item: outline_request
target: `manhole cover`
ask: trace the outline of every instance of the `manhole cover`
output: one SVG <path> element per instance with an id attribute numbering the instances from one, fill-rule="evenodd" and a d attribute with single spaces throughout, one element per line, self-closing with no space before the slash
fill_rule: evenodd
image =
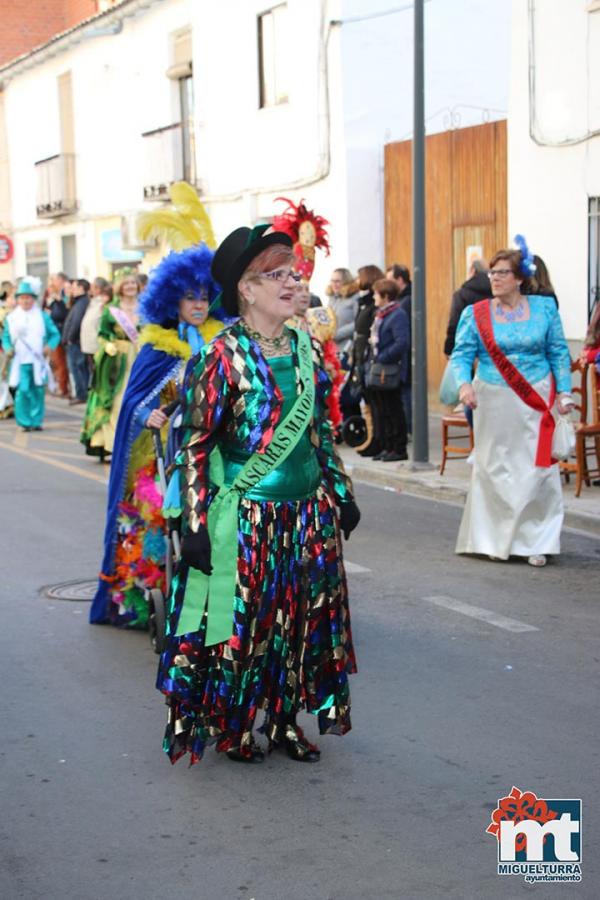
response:
<path id="1" fill-rule="evenodd" d="M 78 601 L 91 601 L 96 592 L 97 588 L 97 580 L 76 580 L 42 588 L 42 592 L 49 598 L 57 600 Z"/>

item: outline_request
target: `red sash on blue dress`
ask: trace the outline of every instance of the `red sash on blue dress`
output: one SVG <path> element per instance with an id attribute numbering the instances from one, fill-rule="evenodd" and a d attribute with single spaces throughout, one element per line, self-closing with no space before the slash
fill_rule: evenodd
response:
<path id="1" fill-rule="evenodd" d="M 483 300 L 474 304 L 474 318 L 483 343 L 498 370 L 506 382 L 527 406 L 542 414 L 535 463 L 538 467 L 549 467 L 556 462 L 551 455 L 553 437 L 555 426 L 555 420 L 551 411 L 556 395 L 555 381 L 551 374 L 551 384 L 550 395 L 548 403 L 539 395 L 527 380 L 510 361 L 501 350 L 496 342 L 493 330 L 491 314 L 491 301 Z"/>

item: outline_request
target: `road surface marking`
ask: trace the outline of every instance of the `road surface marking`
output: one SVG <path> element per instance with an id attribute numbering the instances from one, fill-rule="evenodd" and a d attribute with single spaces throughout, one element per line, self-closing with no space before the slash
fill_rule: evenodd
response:
<path id="1" fill-rule="evenodd" d="M 74 444 L 74 437 L 72 436 L 59 437 L 45 433 L 36 433 L 35 438 L 37 440 L 48 442 L 67 444 Z M 84 457 L 84 452 L 82 447 L 82 451 L 79 455 L 82 460 Z"/>
<path id="2" fill-rule="evenodd" d="M 69 408 L 65 408 L 59 404 L 56 405 L 52 403 L 46 403 L 46 408 L 52 412 L 67 416 L 70 418 L 75 418 L 81 421 L 83 420 L 84 416 L 83 410 L 79 411 L 79 412 L 74 409 Z"/>
<path id="3" fill-rule="evenodd" d="M 13 442 L 15 446 L 22 447 L 27 447 L 28 443 L 28 433 L 17 430 L 14 435 Z"/>
<path id="4" fill-rule="evenodd" d="M 15 445 L 6 444 L 0 441 L 0 449 L 4 449 L 14 453 L 20 454 L 36 461 L 46 463 L 44 464 L 56 467 L 68 472 L 100 483 L 106 486 L 108 482 L 107 478 L 52 458 L 40 453 L 18 447 Z"/>
<path id="5" fill-rule="evenodd" d="M 87 458 L 80 452 L 78 453 L 55 449 L 37 447 L 39 448 L 35 448 L 37 452 L 45 455 L 46 456 L 77 459 L 82 462 Z"/>
<path id="6" fill-rule="evenodd" d="M 485 622 L 501 629 L 516 633 L 520 633 L 538 631 L 538 628 L 512 618 L 504 616 L 483 608 L 465 603 L 448 596 L 441 596 L 430 596 L 422 598 L 426 601 L 433 604 Z"/>
<path id="7" fill-rule="evenodd" d="M 371 570 L 358 564 L 349 561 L 345 561 L 345 568 L 347 572 L 352 574 L 369 573 L 371 572 Z"/>

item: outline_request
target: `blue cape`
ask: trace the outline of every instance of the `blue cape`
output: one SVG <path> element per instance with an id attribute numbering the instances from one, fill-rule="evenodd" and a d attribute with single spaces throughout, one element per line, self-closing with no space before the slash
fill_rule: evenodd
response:
<path id="1" fill-rule="evenodd" d="M 145 344 L 134 361 L 118 420 L 111 463 L 104 543 L 104 553 L 101 571 L 105 576 L 112 576 L 114 567 L 114 559 L 117 537 L 117 521 L 119 503 L 123 500 L 126 486 L 131 447 L 143 428 L 136 421 L 136 413 L 141 406 L 155 407 L 159 405 L 160 393 L 164 386 L 175 377 L 182 362 L 182 358 L 156 350 L 149 344 Z M 96 624 L 108 623 L 108 611 L 111 603 L 110 584 L 101 578 L 90 611 L 90 622 Z"/>

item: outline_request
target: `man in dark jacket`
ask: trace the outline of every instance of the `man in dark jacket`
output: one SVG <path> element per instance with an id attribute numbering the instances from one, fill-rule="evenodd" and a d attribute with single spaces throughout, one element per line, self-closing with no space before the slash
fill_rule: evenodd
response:
<path id="1" fill-rule="evenodd" d="M 456 331 L 461 314 L 465 308 L 481 300 L 491 297 L 490 283 L 487 273 L 488 269 L 485 260 L 477 259 L 472 262 L 468 274 L 468 278 L 458 290 L 453 295 L 450 314 L 444 346 L 444 352 L 446 356 L 450 356 L 454 348 Z"/>
<path id="2" fill-rule="evenodd" d="M 81 350 L 80 339 L 81 324 L 89 303 L 89 295 L 90 283 L 85 279 L 78 279 L 73 282 L 72 291 L 72 304 L 63 327 L 62 342 L 66 349 L 69 370 L 75 386 L 75 396 L 69 403 L 74 404 L 86 403 L 89 378 L 88 364 L 85 355 Z"/>

